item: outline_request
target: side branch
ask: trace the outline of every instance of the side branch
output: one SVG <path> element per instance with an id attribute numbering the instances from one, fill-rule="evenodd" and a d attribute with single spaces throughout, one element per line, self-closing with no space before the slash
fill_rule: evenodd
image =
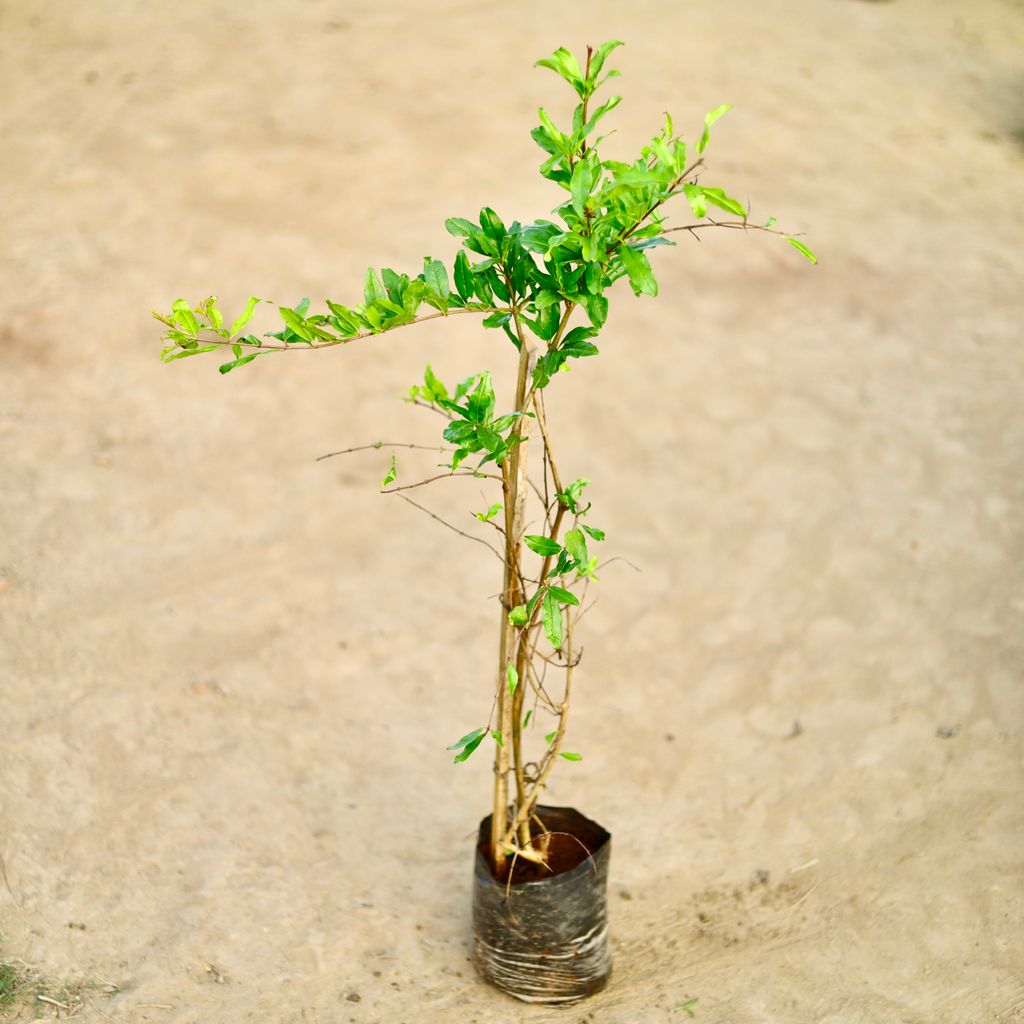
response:
<path id="1" fill-rule="evenodd" d="M 788 237 L 794 237 L 794 233 L 759 225 L 752 224 L 745 220 L 739 221 L 716 221 L 709 218 L 707 221 L 664 229 L 658 234 L 664 234 L 679 231 L 693 232 L 700 229 L 715 227 L 743 230 L 753 230 Z"/>
<path id="2" fill-rule="evenodd" d="M 399 498 L 428 515 L 432 519 L 438 522 L 457 534 L 465 538 L 483 545 L 493 552 L 500 561 L 505 562 L 502 554 L 492 545 L 483 539 L 464 532 L 423 506 L 419 504 L 403 494 L 397 494 Z"/>
<path id="3" fill-rule="evenodd" d="M 456 449 L 441 446 L 432 446 L 409 443 L 375 442 L 370 444 L 357 446 L 346 449 L 328 453 L 317 457 L 315 461 L 321 461 L 328 458 L 368 450 L 379 450 L 385 448 L 400 448 L 426 450 L 441 453 L 452 452 Z"/>
<path id="4" fill-rule="evenodd" d="M 243 340 L 217 337 L 195 337 L 198 345 L 216 345 L 230 348 L 236 346 L 243 349 L 255 352 L 274 351 L 288 351 L 298 349 L 314 349 L 339 346 L 370 337 L 375 337 L 394 330 L 439 318 L 470 313 L 501 313 L 510 312 L 509 308 L 487 306 L 468 309 L 456 308 L 443 312 L 436 312 L 415 318 L 379 331 L 365 331 L 349 336 L 330 340 L 324 339 L 315 339 L 311 341 L 285 342 L 278 344 L 261 343 L 257 344 Z"/>

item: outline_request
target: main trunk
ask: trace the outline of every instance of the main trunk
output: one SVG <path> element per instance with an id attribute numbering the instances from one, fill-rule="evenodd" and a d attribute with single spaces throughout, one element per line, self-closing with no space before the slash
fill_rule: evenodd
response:
<path id="1" fill-rule="evenodd" d="M 491 822 L 491 859 L 497 875 L 503 870 L 507 856 L 503 845 L 509 806 L 508 777 L 511 765 L 515 780 L 517 808 L 525 797 L 520 749 L 521 721 L 518 711 L 522 704 L 521 689 L 527 682 L 521 675 L 516 695 L 510 694 L 507 682 L 507 665 L 524 663 L 517 648 L 518 630 L 509 622 L 508 611 L 525 601 L 520 582 L 519 564 L 524 530 L 527 486 L 527 461 L 530 420 L 525 416 L 529 381 L 536 350 L 523 339 L 520 347 L 514 411 L 520 413 L 514 433 L 522 440 L 513 447 L 503 471 L 505 538 L 505 559 L 501 606 L 497 692 L 498 713 L 502 742 L 496 749 L 493 807 Z M 521 830 L 520 842 L 530 841 L 528 820 Z"/>

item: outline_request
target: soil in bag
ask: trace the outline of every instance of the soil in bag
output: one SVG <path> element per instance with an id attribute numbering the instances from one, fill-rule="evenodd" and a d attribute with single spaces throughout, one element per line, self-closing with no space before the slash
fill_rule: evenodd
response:
<path id="1" fill-rule="evenodd" d="M 510 878 L 497 879 L 491 871 L 489 855 L 490 816 L 481 823 L 475 863 L 473 903 L 474 961 L 483 978 L 522 1001 L 553 1004 L 573 1003 L 603 988 L 612 969 L 607 933 L 607 883 L 611 836 L 605 829 L 573 809 L 538 806 L 537 814 L 549 834 L 549 867 L 517 859 Z"/>

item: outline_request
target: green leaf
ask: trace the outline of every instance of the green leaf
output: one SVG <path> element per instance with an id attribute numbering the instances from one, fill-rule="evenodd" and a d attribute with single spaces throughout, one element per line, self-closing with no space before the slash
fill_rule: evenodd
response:
<path id="1" fill-rule="evenodd" d="M 558 734 L 558 730 L 554 730 L 545 735 L 545 743 L 550 746 L 552 742 Z"/>
<path id="2" fill-rule="evenodd" d="M 589 160 L 581 160 L 575 166 L 570 181 L 570 189 L 572 197 L 572 205 L 578 215 L 583 216 L 585 203 L 593 188 L 596 180 L 596 174 L 593 162 Z"/>
<path id="3" fill-rule="evenodd" d="M 732 109 L 732 104 L 723 104 L 706 114 L 705 121 L 705 127 L 701 137 L 697 145 L 697 150 L 698 154 L 703 153 L 709 140 L 709 129 L 719 118 Z"/>
<path id="4" fill-rule="evenodd" d="M 373 268 L 369 268 L 366 273 L 364 285 L 364 296 L 366 305 L 370 307 L 373 303 L 389 298 L 377 271 Z"/>
<path id="5" fill-rule="evenodd" d="M 493 209 L 486 207 L 480 211 L 480 221 L 481 227 L 486 235 L 494 242 L 499 242 L 506 236 L 507 232 L 503 223 Z"/>
<path id="6" fill-rule="evenodd" d="M 601 71 L 608 56 L 614 49 L 625 44 L 618 40 L 609 40 L 598 46 L 594 51 L 591 57 L 589 68 L 589 75 L 586 83 L 592 87 Z"/>
<path id="7" fill-rule="evenodd" d="M 546 637 L 553 648 L 557 650 L 562 644 L 562 613 L 561 608 L 555 596 L 554 596 L 549 589 L 544 592 L 541 609 L 541 618 Z"/>
<path id="8" fill-rule="evenodd" d="M 188 302 L 183 299 L 178 299 L 173 304 L 172 308 L 174 320 L 193 338 L 198 336 L 199 326 L 195 316 Z"/>
<path id="9" fill-rule="evenodd" d="M 394 452 L 392 452 L 390 467 L 381 482 L 381 489 L 385 488 L 396 480 L 397 474 L 396 456 Z"/>
<path id="10" fill-rule="evenodd" d="M 693 998 L 674 1008 L 677 1011 L 685 1011 L 690 1018 L 696 1017 L 692 1009 L 698 1002 L 700 998 Z"/>
<path id="11" fill-rule="evenodd" d="M 447 389 L 441 381 L 435 375 L 430 364 L 427 364 L 424 375 L 425 388 L 429 396 L 429 400 L 433 402 L 448 399 L 448 394 Z"/>
<path id="12" fill-rule="evenodd" d="M 484 734 L 467 744 L 465 748 L 454 758 L 453 763 L 458 763 L 466 761 L 479 746 Z"/>
<path id="13" fill-rule="evenodd" d="M 623 265 L 628 275 L 632 289 L 636 295 L 645 294 L 655 297 L 658 293 L 658 286 L 648 259 L 644 253 L 635 250 L 626 245 L 621 248 L 620 254 Z"/>
<path id="14" fill-rule="evenodd" d="M 455 743 L 446 748 L 449 750 L 455 750 L 463 748 L 470 743 L 486 734 L 486 728 L 481 727 L 470 732 L 465 735 Z"/>
<path id="15" fill-rule="evenodd" d="M 255 307 L 261 300 L 255 297 L 250 297 L 243 312 L 233 323 L 231 329 L 231 336 L 238 334 L 250 321 L 254 314 Z"/>
<path id="16" fill-rule="evenodd" d="M 511 314 L 507 312 L 496 312 L 485 318 L 480 324 L 485 328 L 497 328 L 508 324 L 511 318 Z"/>
<path id="17" fill-rule="evenodd" d="M 565 135 L 557 127 L 544 109 L 540 107 L 538 114 L 542 124 L 548 135 L 559 147 L 563 152 L 567 153 L 567 140 Z"/>
<path id="18" fill-rule="evenodd" d="M 223 317 L 217 305 L 217 299 L 214 295 L 204 301 L 201 306 L 203 312 L 210 325 L 215 329 L 220 328 L 223 323 Z"/>
<path id="19" fill-rule="evenodd" d="M 578 529 L 572 529 L 567 532 L 564 539 L 565 543 L 565 549 L 574 560 L 581 566 L 585 566 L 588 560 L 588 556 L 585 539 L 582 532 Z"/>
<path id="20" fill-rule="evenodd" d="M 702 218 L 706 216 L 706 204 L 704 196 L 704 189 L 699 186 L 689 183 L 683 185 L 684 193 L 695 215 Z"/>
<path id="21" fill-rule="evenodd" d="M 582 530 L 584 531 L 596 541 L 603 541 L 606 535 L 604 531 L 587 525 L 582 525 Z"/>
<path id="22" fill-rule="evenodd" d="M 561 545 L 547 537 L 542 535 L 528 535 L 524 537 L 524 541 L 531 550 L 539 554 L 544 556 L 557 554 L 561 549 Z"/>
<path id="23" fill-rule="evenodd" d="M 487 734 L 487 730 L 484 726 L 468 734 L 447 749 L 452 750 L 462 749 L 456 756 L 453 763 L 459 763 L 468 759 L 480 744 L 482 740 Z"/>
<path id="24" fill-rule="evenodd" d="M 582 135 L 584 138 L 590 134 L 604 116 L 619 105 L 622 99 L 620 96 L 612 96 L 608 101 L 597 108 L 582 129 Z"/>
<path id="25" fill-rule="evenodd" d="M 574 356 L 595 354 L 597 351 L 596 347 L 586 342 L 586 339 L 597 336 L 598 331 L 591 327 L 575 327 L 562 340 L 559 347 L 569 355 Z"/>
<path id="26" fill-rule="evenodd" d="M 454 264 L 454 276 L 457 293 L 465 300 L 470 301 L 474 294 L 473 283 L 473 276 L 471 271 L 468 257 L 465 250 L 460 249 Z"/>
<path id="27" fill-rule="evenodd" d="M 586 297 L 583 303 L 591 323 L 595 328 L 600 329 L 604 325 L 607 320 L 608 312 L 608 300 L 602 295 L 598 294 L 594 294 Z"/>
<path id="28" fill-rule="evenodd" d="M 514 664 L 510 662 L 507 667 L 506 674 L 509 695 L 513 695 L 519 683 L 519 678 L 517 670 Z"/>
<path id="29" fill-rule="evenodd" d="M 743 205 L 733 198 L 726 195 L 722 189 L 718 188 L 703 187 L 703 193 L 705 198 L 714 205 L 729 212 L 745 218 L 747 212 Z"/>
<path id="30" fill-rule="evenodd" d="M 447 298 L 450 293 L 449 283 L 446 269 L 443 263 L 430 257 L 424 257 L 424 277 L 429 287 L 444 298 Z"/>
<path id="31" fill-rule="evenodd" d="M 513 608 L 508 614 L 508 621 L 513 625 L 524 625 L 528 620 L 527 606 L 521 604 Z"/>
<path id="32" fill-rule="evenodd" d="M 777 221 L 777 218 L 774 216 L 770 216 L 763 226 L 763 227 L 768 228 L 772 227 Z"/>
<path id="33" fill-rule="evenodd" d="M 554 596 L 557 601 L 561 604 L 575 606 L 579 605 L 579 599 L 571 591 L 553 585 L 549 585 L 548 589 Z"/>
<path id="34" fill-rule="evenodd" d="M 503 507 L 501 503 L 496 503 L 491 505 L 486 513 L 480 512 L 473 514 L 477 519 L 483 522 L 489 522 Z"/>
<path id="35" fill-rule="evenodd" d="M 817 264 L 817 258 L 809 248 L 803 243 L 794 238 L 788 237 L 785 240 L 808 259 L 813 264 Z"/>
<path id="36" fill-rule="evenodd" d="M 195 346 L 195 342 L 189 342 L 193 346 L 182 351 L 174 352 L 170 349 L 165 350 L 161 355 L 162 361 L 166 363 L 179 359 L 197 355 L 212 351 L 222 346 L 216 344 L 204 346 Z M 221 369 L 222 373 L 228 371 Z"/>
<path id="37" fill-rule="evenodd" d="M 502 734 L 500 730 L 492 730 L 491 735 L 499 747 L 504 747 L 503 738 Z"/>
<path id="38" fill-rule="evenodd" d="M 242 356 L 230 362 L 219 366 L 219 372 L 224 375 L 235 368 L 246 364 L 254 360 L 257 356 L 267 354 L 264 352 L 254 352 Z"/>
<path id="39" fill-rule="evenodd" d="M 582 97 L 586 91 L 580 66 L 573 54 L 564 47 L 560 47 L 548 58 L 537 61 L 534 66 L 546 67 L 554 71 L 573 86 Z"/>
<path id="40" fill-rule="evenodd" d="M 310 341 L 314 340 L 315 336 L 313 332 L 308 328 L 302 315 L 290 308 L 281 306 L 279 312 L 283 320 L 290 329 L 297 335 L 305 340 Z"/>
<path id="41" fill-rule="evenodd" d="M 526 712 L 523 722 L 522 726 L 525 730 L 532 716 L 532 709 Z"/>
<path id="42" fill-rule="evenodd" d="M 445 222 L 446 230 L 452 235 L 458 237 L 468 237 L 477 229 L 476 225 L 464 218 L 456 218 L 448 218 Z"/>
<path id="43" fill-rule="evenodd" d="M 570 483 L 565 489 L 565 491 L 557 493 L 556 496 L 565 507 L 575 514 L 579 514 L 580 510 L 579 503 L 583 490 L 591 484 L 591 480 L 587 478 L 578 478 Z"/>
<path id="44" fill-rule="evenodd" d="M 344 335 L 354 335 L 361 332 L 365 326 L 356 312 L 342 305 L 327 300 L 326 304 L 337 320 L 339 331 Z"/>
<path id="45" fill-rule="evenodd" d="M 583 756 L 578 753 L 570 752 L 565 752 L 560 752 L 560 756 L 565 759 L 571 761 L 581 761 Z"/>

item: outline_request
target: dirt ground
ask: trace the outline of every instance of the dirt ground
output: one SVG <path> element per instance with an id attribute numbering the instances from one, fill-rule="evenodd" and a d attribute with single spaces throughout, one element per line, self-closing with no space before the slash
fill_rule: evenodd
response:
<path id="1" fill-rule="evenodd" d="M 172 1024 L 487 1024 L 491 1022 L 641 1024 L 686 1020 L 688 999 L 702 1024 L 973 1024 L 1024 1021 L 1024 802 L 1022 796 L 1024 321 L 1024 5 L 1018 0 L 703 0 L 581 4 L 285 0 L 152 2 L 0 2 L 0 740 L 0 956 L 71 986 L 79 1019 Z M 376 490 L 388 460 L 379 452 L 316 463 L 318 454 L 379 439 L 434 441 L 435 420 L 395 400 L 431 364 L 448 380 L 489 367 L 508 390 L 509 348 L 461 317 L 330 352 L 277 356 L 221 378 L 213 357 L 161 366 L 151 309 L 214 292 L 233 311 L 249 296 L 355 299 L 367 264 L 419 269 L 421 256 L 455 254 L 441 222 L 491 204 L 509 219 L 545 216 L 557 201 L 528 134 L 541 103 L 564 118 L 571 98 L 535 61 L 553 48 L 624 38 L 614 151 L 626 156 L 657 129 L 666 108 L 696 136 L 705 110 L 732 101 L 709 149 L 710 179 L 806 236 L 822 259 L 815 269 L 777 239 L 723 232 L 654 253 L 663 295 L 636 301 L 623 285 L 596 358 L 559 382 L 553 415 L 567 473 L 588 476 L 607 551 L 637 564 L 608 566 L 587 620 L 570 740 L 584 760 L 556 775 L 547 800 L 577 806 L 614 832 L 610 899 L 616 968 L 607 991 L 570 1011 L 523 1007 L 481 985 L 467 958 L 473 832 L 489 801 L 486 757 L 453 767 L 445 747 L 486 714 L 496 635 L 497 566 L 488 554 Z M 424 501 L 463 523 L 486 500 L 475 482 L 444 484 Z M 22 1000 L 8 1015 L 69 1012 Z"/>

